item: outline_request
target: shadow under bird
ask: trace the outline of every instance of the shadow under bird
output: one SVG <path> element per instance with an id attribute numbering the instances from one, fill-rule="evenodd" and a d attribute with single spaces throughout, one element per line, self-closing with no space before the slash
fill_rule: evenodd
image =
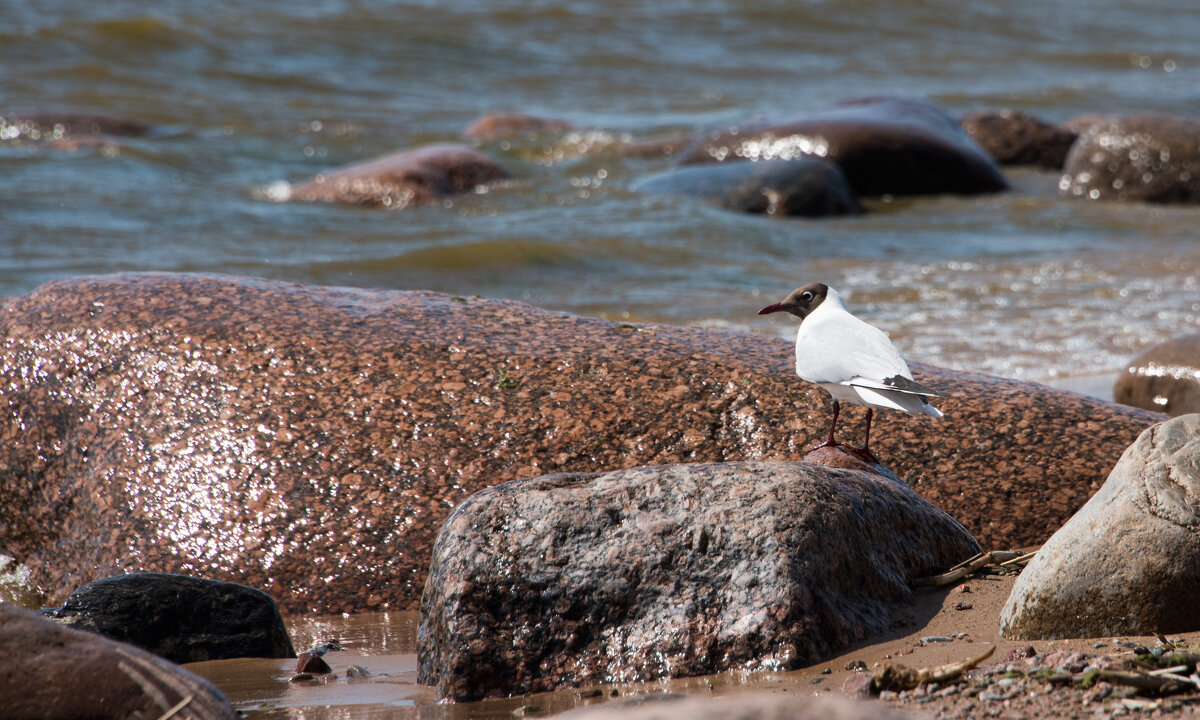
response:
<path id="1" fill-rule="evenodd" d="M 948 397 L 948 395 L 915 382 L 905 360 L 884 332 L 851 314 L 840 294 L 823 283 L 813 283 L 795 290 L 782 300 L 759 311 L 759 315 L 785 311 L 801 319 L 796 341 L 796 372 L 801 379 L 819 385 L 833 398 L 833 415 L 826 441 L 813 448 L 844 446 L 871 461 L 877 461 L 869 449 L 870 427 L 875 407 L 898 410 L 911 415 L 925 415 L 941 419 L 943 413 L 928 403 L 929 397 Z M 834 435 L 840 410 L 840 401 L 867 407 L 867 423 L 862 448 L 855 448 L 836 441 Z"/>

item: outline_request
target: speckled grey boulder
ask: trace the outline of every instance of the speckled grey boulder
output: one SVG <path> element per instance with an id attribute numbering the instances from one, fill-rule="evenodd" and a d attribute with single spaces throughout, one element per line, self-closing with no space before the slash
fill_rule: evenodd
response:
<path id="1" fill-rule="evenodd" d="M 910 580 L 965 560 L 979 550 L 976 542 L 961 525 L 884 470 L 873 473 L 794 462 L 744 462 L 644 467 L 602 474 L 559 474 L 510 482 L 476 493 L 457 508 L 440 530 L 422 602 L 418 643 L 420 683 L 435 685 L 440 697 L 464 700 L 548 690 L 558 686 L 701 675 L 732 669 L 792 669 L 816 662 L 891 627 L 894 609 L 911 598 Z"/>
<path id="2" fill-rule="evenodd" d="M 1177 117 L 1141 116 L 1122 118 L 1097 116 L 1080 135 L 1067 158 L 1060 187 L 1066 193 L 1091 199 L 1169 203 L 1200 203 L 1200 121 Z"/>
<path id="3" fill-rule="evenodd" d="M 1200 631 L 1200 414 L 1190 414 L 1148 428 L 1126 451 L 1100 491 L 1044 545 L 1016 582 L 1001 615 L 1001 632 L 1010 639 L 1046 639 Z"/>
<path id="4" fill-rule="evenodd" d="M 1114 384 L 1113 394 L 1115 402 L 1167 413 L 1170 417 L 1200 411 L 1200 333 L 1177 338 L 1153 346 L 1132 360 Z"/>

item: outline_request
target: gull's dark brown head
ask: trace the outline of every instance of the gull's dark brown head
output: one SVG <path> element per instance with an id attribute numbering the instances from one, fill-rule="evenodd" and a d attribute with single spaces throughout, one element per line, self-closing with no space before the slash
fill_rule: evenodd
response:
<path id="1" fill-rule="evenodd" d="M 763 308 L 757 313 L 761 315 L 784 311 L 803 319 L 819 306 L 826 299 L 829 289 L 824 283 L 811 283 L 795 290 L 781 301 Z"/>

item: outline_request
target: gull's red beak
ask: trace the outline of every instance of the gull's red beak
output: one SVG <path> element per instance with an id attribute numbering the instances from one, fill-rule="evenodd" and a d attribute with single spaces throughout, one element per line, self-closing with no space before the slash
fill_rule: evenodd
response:
<path id="1" fill-rule="evenodd" d="M 776 303 L 763 308 L 756 314 L 760 315 L 769 314 L 777 312 L 784 311 L 786 308 L 783 307 L 781 303 Z"/>

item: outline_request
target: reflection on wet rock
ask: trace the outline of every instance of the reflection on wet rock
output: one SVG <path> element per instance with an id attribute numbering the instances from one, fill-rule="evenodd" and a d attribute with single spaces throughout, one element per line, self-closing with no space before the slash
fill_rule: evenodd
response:
<path id="1" fill-rule="evenodd" d="M 1053 170 L 1061 170 L 1072 145 L 1078 136 L 1077 132 L 1046 122 L 1026 113 L 1009 109 L 976 111 L 964 116 L 961 124 L 968 135 L 1002 165 L 1024 165 Z"/>
<path id="2" fill-rule="evenodd" d="M 84 143 L 89 136 L 126 137 L 140 137 L 151 133 L 151 126 L 133 120 L 102 115 L 78 113 L 9 113 L 0 115 L 0 141 L 16 141 L 20 140 L 52 142 L 59 141 L 72 141 Z"/>
<path id="3" fill-rule="evenodd" d="M 439 533 L 424 594 L 418 646 L 421 683 L 436 686 L 439 697 L 466 700 L 544 691 L 563 686 L 703 675 L 734 669 L 792 670 L 818 661 L 892 627 L 894 609 L 911 599 L 910 580 L 945 569 L 978 553 L 978 545 L 963 527 L 884 469 L 874 473 L 833 469 L 802 462 L 742 462 L 645 467 L 602 474 L 560 474 L 504 483 L 471 496 L 454 511 Z"/>
<path id="4" fill-rule="evenodd" d="M 245 657 L 291 658 L 295 653 L 275 602 L 266 593 L 246 586 L 165 573 L 135 573 L 95 581 L 73 592 L 62 607 L 44 613 L 65 625 L 97 633 L 118 641 L 129 643 L 173 662 L 182 663 Z"/>
<path id="5" fill-rule="evenodd" d="M 901 98 L 870 98 L 843 103 L 805 115 L 793 121 L 776 124 L 755 124 L 715 133 L 699 140 L 682 156 L 682 164 L 691 164 L 748 160 L 787 159 L 810 156 L 827 159 L 840 167 L 857 196 L 941 194 L 977 194 L 1003 191 L 1009 187 L 992 158 L 970 139 L 957 122 L 943 110 L 923 101 Z"/>
<path id="6" fill-rule="evenodd" d="M 1200 203 L 1200 121 L 1177 117 L 1143 116 L 1120 118 L 1098 116 L 1081 134 L 1067 158 L 1059 188 L 1065 193 L 1090 199 L 1166 203 Z"/>
<path id="7" fill-rule="evenodd" d="M 236 582 L 269 592 L 287 612 L 331 612 L 413 607 L 420 597 L 437 529 L 454 507 L 473 493 L 497 482 L 557 472 L 591 472 L 646 465 L 751 459 L 797 459 L 827 431 L 824 391 L 795 380 L 790 341 L 707 329 L 620 324 L 539 309 L 519 302 L 455 297 L 434 293 L 331 288 L 226 276 L 127 274 L 61 280 L 4 303 L 0 316 L 0 550 L 30 569 L 28 583 L 48 593 L 47 604 L 60 604 L 71 587 L 130 571 L 164 571 Z M 986 546 L 1018 546 L 1043 541 L 1098 487 L 1123 449 L 1160 415 L 1031 384 L 913 364 L 917 380 L 954 395 L 940 405 L 948 420 L 935 424 L 882 414 L 872 428 L 872 450 L 920 493 L 960 521 Z M 861 411 L 843 412 L 847 426 L 862 422 Z"/>
<path id="8" fill-rule="evenodd" d="M 1128 405 L 1163 412 L 1171 416 L 1200 412 L 1200 334 L 1177 338 L 1152 347 L 1133 359 L 1114 384 L 1113 393 L 1115 401 Z"/>
<path id="9" fill-rule="evenodd" d="M 398 209 L 474 190 L 489 183 L 509 178 L 509 174 L 484 154 L 461 145 L 443 144 L 398 152 L 370 161 L 330 171 L 292 189 L 288 199 L 295 201 L 330 202 L 394 209 Z"/>
<path id="10" fill-rule="evenodd" d="M 787 160 L 770 160 L 753 163 L 725 163 L 682 168 L 649 178 L 634 186 L 640 192 L 674 194 L 701 198 L 719 207 L 745 212 L 779 216 L 821 217 L 860 213 L 861 209 L 843 174 L 835 164 L 816 158 L 803 157 Z"/>

